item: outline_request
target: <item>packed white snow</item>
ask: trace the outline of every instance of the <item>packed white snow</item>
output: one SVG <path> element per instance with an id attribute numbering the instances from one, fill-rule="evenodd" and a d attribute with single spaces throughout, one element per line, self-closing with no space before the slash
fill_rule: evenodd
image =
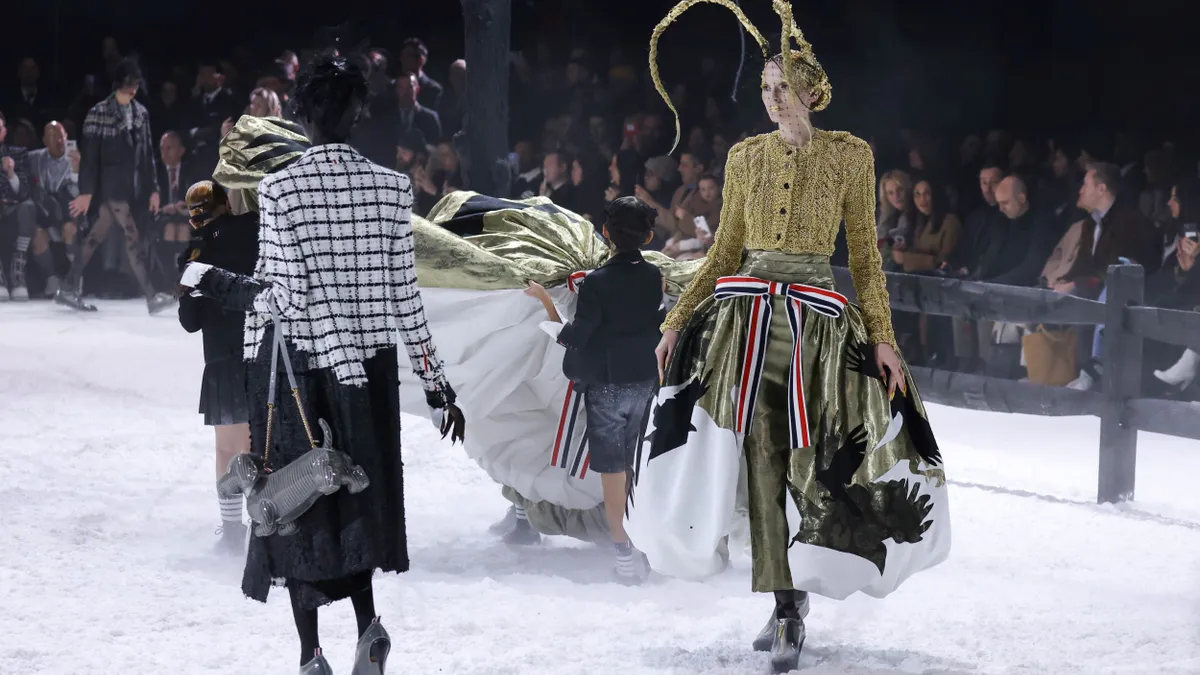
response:
<path id="1" fill-rule="evenodd" d="M 85 316 L 41 302 L 0 305 L 0 658 L 0 674 L 295 674 L 300 654 L 285 592 L 277 590 L 265 606 L 240 595 L 240 563 L 213 554 L 217 517 L 211 432 L 195 412 L 202 364 L 200 337 L 184 334 L 171 314 L 148 318 L 141 303 L 101 302 L 99 313 Z M 1013 673 L 1030 675 L 1200 673 L 1200 489 L 1200 443 L 1141 434 L 1136 502 L 1118 507 L 1095 505 L 1098 422 L 1090 418 L 1049 419 L 975 413 L 934 406 L 930 413 L 948 466 L 955 544 L 948 563 L 918 575 L 885 601 L 856 597 L 842 603 L 816 598 L 810 617 L 801 670 L 816 675 Z M 509 549 L 486 532 L 507 506 L 493 483 L 456 448 L 439 440 L 425 417 L 404 417 L 411 573 L 376 577 L 377 606 L 394 642 L 388 671 L 397 674 L 577 675 L 754 674 L 767 672 L 766 659 L 748 646 L 773 606 L 770 597 L 749 593 L 748 559 L 703 584 L 656 577 L 645 587 L 629 588 L 611 582 L 612 552 L 560 538 L 531 549 Z M 322 643 L 336 673 L 348 675 L 355 642 L 352 608 L 343 602 L 321 613 Z"/>

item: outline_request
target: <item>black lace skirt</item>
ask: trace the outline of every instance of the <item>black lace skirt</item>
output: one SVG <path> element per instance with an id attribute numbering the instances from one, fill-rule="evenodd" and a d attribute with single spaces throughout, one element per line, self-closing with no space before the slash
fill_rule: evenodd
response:
<path id="1" fill-rule="evenodd" d="M 209 426 L 220 426 L 246 423 L 250 421 L 249 401 L 247 393 L 247 371 L 245 363 L 239 359 L 225 359 L 212 363 L 206 364 L 203 375 L 198 412 L 204 416 L 204 423 Z"/>
<path id="2" fill-rule="evenodd" d="M 333 447 L 349 454 L 370 478 L 370 487 L 355 496 L 342 489 L 332 495 L 321 497 L 297 522 L 300 531 L 288 536 L 252 537 L 243 578 L 243 593 L 256 600 L 266 601 L 270 588 L 281 583 L 299 592 L 299 605 L 310 609 L 346 598 L 369 585 L 373 572 L 407 572 L 409 565 L 405 524 L 397 352 L 395 348 L 381 350 L 363 363 L 368 382 L 360 387 L 339 383 L 331 369 L 309 369 L 306 356 L 291 346 L 291 351 L 301 396 L 315 434 L 321 435 L 316 421 L 323 418 L 331 427 Z M 283 365 L 279 363 L 277 421 L 272 437 L 271 465 L 279 467 L 292 462 L 309 449 L 304 429 L 287 386 Z M 265 441 L 271 331 L 269 327 L 263 340 L 267 346 L 249 366 L 252 441 L 254 454 L 262 454 Z"/>

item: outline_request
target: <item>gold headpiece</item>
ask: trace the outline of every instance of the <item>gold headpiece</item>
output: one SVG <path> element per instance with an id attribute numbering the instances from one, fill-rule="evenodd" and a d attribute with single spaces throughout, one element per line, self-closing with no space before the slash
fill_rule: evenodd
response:
<path id="1" fill-rule="evenodd" d="M 780 18 L 782 25 L 781 53 L 786 57 L 781 59 L 785 78 L 794 91 L 810 90 L 816 96 L 809 110 L 819 111 L 827 107 L 831 98 L 831 86 L 824 70 L 815 57 L 811 44 L 807 42 L 799 28 L 795 25 L 789 0 L 773 0 L 773 8 Z M 683 0 L 673 7 L 653 31 L 650 44 L 650 72 L 657 91 L 675 116 L 676 137 L 671 152 L 678 146 L 681 136 L 681 130 L 679 114 L 661 80 L 657 62 L 659 38 L 668 26 L 674 22 L 688 9 L 703 2 L 709 2 L 723 6 L 733 12 L 747 32 L 751 34 L 759 45 L 765 58 L 770 56 L 768 43 L 733 0 Z M 794 39 L 796 48 L 791 45 Z"/>

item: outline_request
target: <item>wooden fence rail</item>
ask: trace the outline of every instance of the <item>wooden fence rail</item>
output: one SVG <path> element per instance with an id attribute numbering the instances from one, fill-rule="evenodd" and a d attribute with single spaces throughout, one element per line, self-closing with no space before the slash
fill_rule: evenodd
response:
<path id="1" fill-rule="evenodd" d="M 887 283 L 893 310 L 1020 324 L 1104 325 L 1102 360 L 1104 371 L 1102 391 L 1079 391 L 983 376 L 916 367 L 911 369 L 926 401 L 967 409 L 1046 416 L 1096 416 L 1100 418 L 1098 502 L 1118 502 L 1132 499 L 1135 485 L 1138 430 L 1200 440 L 1200 404 L 1141 398 L 1143 340 L 1148 339 L 1200 350 L 1200 313 L 1144 307 L 1144 272 L 1140 266 L 1120 265 L 1108 268 L 1106 301 L 1098 302 L 1039 289 L 1005 286 L 940 277 L 887 273 Z M 848 269 L 834 268 L 838 288 L 850 297 L 856 297 Z"/>

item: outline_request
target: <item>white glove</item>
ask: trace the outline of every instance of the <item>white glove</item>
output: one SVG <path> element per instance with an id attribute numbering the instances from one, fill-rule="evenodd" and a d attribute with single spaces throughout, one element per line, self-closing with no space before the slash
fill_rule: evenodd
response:
<path id="1" fill-rule="evenodd" d="M 195 262 L 190 262 L 185 269 L 180 280 L 180 285 L 190 288 L 195 288 L 199 283 L 201 279 L 212 267 L 212 265 Z"/>

